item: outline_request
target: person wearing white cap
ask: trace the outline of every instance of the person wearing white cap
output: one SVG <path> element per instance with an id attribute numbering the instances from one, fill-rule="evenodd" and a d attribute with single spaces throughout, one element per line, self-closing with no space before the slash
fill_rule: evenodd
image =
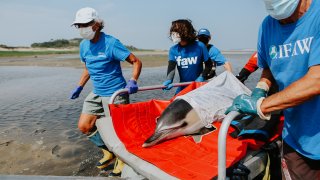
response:
<path id="1" fill-rule="evenodd" d="M 103 150 L 104 157 L 98 162 L 97 167 L 101 169 L 110 168 L 110 163 L 114 158 L 113 153 L 109 151 L 102 140 L 98 131 L 95 125 L 97 119 L 102 116 L 109 116 L 108 103 L 111 95 L 116 91 L 123 88 L 127 88 L 129 94 L 136 93 L 138 89 L 137 80 L 141 71 L 142 65 L 141 61 L 134 55 L 117 39 L 100 31 L 105 27 L 103 21 L 98 17 L 98 13 L 93 8 L 87 7 L 77 11 L 75 19 L 72 25 L 79 29 L 80 34 L 83 38 L 80 44 L 80 58 L 84 65 L 84 69 L 77 87 L 72 93 L 70 98 L 74 99 L 78 98 L 83 88 L 89 79 L 91 79 L 93 86 L 93 90 L 86 98 L 84 102 L 82 112 L 79 119 L 78 126 L 81 132 L 87 135 L 90 140 Z M 126 83 L 125 79 L 123 76 L 120 63 L 126 61 L 134 66 L 131 79 Z M 113 171 L 108 175 L 113 176 L 117 176 L 121 175 L 123 164 L 121 160 L 117 158 Z M 117 97 L 116 103 L 124 104 L 129 103 L 129 95 L 127 94 L 123 94 Z"/>
<path id="2" fill-rule="evenodd" d="M 284 113 L 284 125 L 282 133 L 282 155 L 281 162 L 283 175 L 283 179 L 320 179 L 320 27 L 320 0 L 263 0 L 267 11 L 269 15 L 263 21 L 259 29 L 257 50 L 258 58 L 258 66 L 263 69 L 260 80 L 250 96 L 246 95 L 241 95 L 235 98 L 232 106 L 225 112 L 236 111 L 246 114 L 253 114 L 258 115 L 262 118 L 268 120 L 271 113 L 282 109 Z M 267 90 L 276 82 L 279 87 L 279 92 L 267 97 Z"/>
<path id="3" fill-rule="evenodd" d="M 209 79 L 215 76 L 216 74 L 215 69 L 216 71 L 216 66 L 223 66 L 225 70 L 232 72 L 232 68 L 231 63 L 227 61 L 225 57 L 221 54 L 220 50 L 216 48 L 213 44 L 209 44 L 209 42 L 211 39 L 211 35 L 208 29 L 204 28 L 200 28 L 197 35 L 198 40 L 205 44 L 208 50 L 209 56 L 213 64 L 213 68 L 212 69 L 209 73 L 206 78 Z"/>

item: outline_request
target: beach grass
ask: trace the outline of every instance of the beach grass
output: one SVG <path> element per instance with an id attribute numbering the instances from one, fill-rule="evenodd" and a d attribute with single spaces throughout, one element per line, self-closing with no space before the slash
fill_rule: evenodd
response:
<path id="1" fill-rule="evenodd" d="M 60 50 L 54 51 L 49 51 L 51 50 L 45 51 L 16 51 L 12 50 L 14 51 L 0 51 L 0 57 L 15 57 L 32 56 L 44 55 L 61 54 L 77 54 L 80 52 L 76 51 L 67 51 L 63 50 L 59 51 Z"/>
<path id="2" fill-rule="evenodd" d="M 168 56 L 164 54 L 160 55 L 137 55 L 138 58 L 142 61 L 143 67 L 154 67 L 167 66 L 168 62 Z"/>
<path id="3" fill-rule="evenodd" d="M 80 60 L 78 57 L 79 52 L 75 50 L 61 50 L 33 51 L 0 51 L 0 66 L 36 66 L 59 67 L 68 67 L 83 68 L 84 64 Z M 163 51 L 159 52 L 153 51 L 140 51 L 136 52 L 132 52 L 142 61 L 143 67 L 154 67 L 167 66 L 168 61 L 167 56 L 168 58 L 167 52 Z M 131 68 L 132 64 L 125 62 L 121 63 L 122 68 Z M 64 55 L 72 55 L 72 58 L 65 58 Z M 66 59 L 56 58 L 62 57 Z"/>

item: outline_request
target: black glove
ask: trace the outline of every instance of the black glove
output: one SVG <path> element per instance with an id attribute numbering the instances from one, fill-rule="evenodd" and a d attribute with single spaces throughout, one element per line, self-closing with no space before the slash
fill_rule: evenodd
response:
<path id="1" fill-rule="evenodd" d="M 228 177 L 232 180 L 247 180 L 248 178 L 249 173 L 250 175 L 250 171 L 247 167 L 240 163 L 236 164 L 230 168 L 228 168 L 226 173 Z"/>
<path id="2" fill-rule="evenodd" d="M 246 79 L 247 81 L 247 79 L 251 73 L 250 71 L 245 68 L 242 68 L 242 69 L 238 75 L 235 76 L 239 79 L 237 80 L 241 81 L 243 84 Z"/>

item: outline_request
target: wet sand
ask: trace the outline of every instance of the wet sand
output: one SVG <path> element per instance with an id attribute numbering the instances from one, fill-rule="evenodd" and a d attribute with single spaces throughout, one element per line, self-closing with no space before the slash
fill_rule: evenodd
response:
<path id="1" fill-rule="evenodd" d="M 81 69 L 69 68 L 64 68 L 20 66 L 16 67 L 10 66 L 2 66 L 0 69 L 0 88 L 0 137 L 0 174 L 31 175 L 83 176 L 97 176 L 99 172 L 94 165 L 101 156 L 100 150 L 91 143 L 85 136 L 81 134 L 77 128 L 77 120 L 81 111 L 82 102 L 85 96 L 90 90 L 90 82 L 79 99 L 73 101 L 69 99 L 70 92 L 76 84 L 82 71 Z"/>
<path id="2" fill-rule="evenodd" d="M 0 151 L 2 155 L 0 159 L 1 164 L 0 174 L 31 175 L 46 175 L 69 176 L 95 176 L 99 175 L 99 170 L 95 168 L 95 164 L 101 157 L 99 150 L 89 143 L 83 143 L 83 146 L 71 144 L 69 142 L 57 142 L 57 145 L 50 144 L 39 141 L 33 144 L 22 142 L 18 140 L 10 140 L 0 145 Z"/>
<path id="3" fill-rule="evenodd" d="M 91 83 L 89 82 L 81 97 L 75 101 L 68 100 L 69 93 L 77 83 L 82 71 L 83 65 L 78 57 L 78 54 L 62 54 L 58 55 L 47 55 L 16 57 L 0 57 L 1 78 L 0 82 L 2 97 L 0 100 L 1 109 L 0 114 L 0 155 L 0 164 L 0 174 L 31 175 L 85 176 L 99 176 L 99 170 L 94 166 L 102 155 L 100 150 L 89 141 L 77 128 L 77 120 L 80 114 L 83 100 L 90 90 Z M 133 52 L 142 62 L 144 68 L 149 67 L 159 67 L 167 65 L 167 52 L 162 51 L 158 52 Z M 127 68 L 133 66 L 125 62 L 121 64 L 124 69 L 124 76 L 130 76 L 131 71 Z M 142 77 L 148 72 L 143 72 Z M 152 75 L 145 75 L 151 78 Z M 141 83 L 148 83 L 148 80 Z M 158 73 L 162 73 L 161 69 Z"/>

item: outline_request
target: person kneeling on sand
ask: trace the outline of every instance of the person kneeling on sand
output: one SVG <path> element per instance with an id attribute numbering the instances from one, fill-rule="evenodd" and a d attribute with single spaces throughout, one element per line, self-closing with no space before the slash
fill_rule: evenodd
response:
<path id="1" fill-rule="evenodd" d="M 111 95 L 117 90 L 127 87 L 129 93 L 136 93 L 138 89 L 137 80 L 141 72 L 142 64 L 140 60 L 134 55 L 117 39 L 100 31 L 104 28 L 104 22 L 99 18 L 95 9 L 88 7 L 77 10 L 75 19 L 72 25 L 79 29 L 80 35 L 84 38 L 80 44 L 80 58 L 84 65 L 84 69 L 77 87 L 72 93 L 70 99 L 77 99 L 83 88 L 88 80 L 91 79 L 93 86 L 93 91 L 86 98 L 83 105 L 83 109 L 78 123 L 78 127 L 82 133 L 86 134 L 90 140 L 100 148 L 102 149 L 104 156 L 97 164 L 98 168 L 103 169 L 107 167 L 114 158 L 114 154 L 107 149 L 95 125 L 97 119 L 102 116 L 109 116 L 108 103 Z M 123 60 L 133 65 L 133 70 L 132 77 L 127 84 L 123 76 L 120 64 Z M 108 176 L 120 176 L 124 164 L 121 160 L 117 158 L 113 170 Z M 129 103 L 129 94 L 121 94 L 116 101 L 116 103 L 123 104 Z"/>

